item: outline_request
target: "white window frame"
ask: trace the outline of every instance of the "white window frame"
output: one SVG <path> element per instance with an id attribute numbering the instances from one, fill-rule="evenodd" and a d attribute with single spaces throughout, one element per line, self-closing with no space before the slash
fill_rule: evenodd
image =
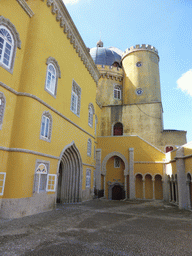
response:
<path id="1" fill-rule="evenodd" d="M 3 179 L 0 179 L 0 195 L 2 196 L 4 193 L 5 183 L 6 177 L 6 173 L 4 172 L 0 172 L 0 176 L 3 175 Z M 2 181 L 2 186 L 1 184 Z"/>
<path id="2" fill-rule="evenodd" d="M 121 87 L 119 85 L 115 85 L 114 88 L 114 99 L 121 100 Z"/>
<path id="3" fill-rule="evenodd" d="M 53 95 L 55 95 L 56 87 L 56 78 L 57 80 L 56 74 L 56 70 L 53 64 L 51 63 L 49 63 L 47 67 L 46 82 L 46 90 Z"/>
<path id="4" fill-rule="evenodd" d="M 92 146 L 92 142 L 90 138 L 89 138 L 87 142 L 87 156 L 91 157 Z"/>
<path id="5" fill-rule="evenodd" d="M 92 107 L 89 107 L 88 120 L 88 125 L 91 127 L 93 127 L 93 111 Z"/>
<path id="6" fill-rule="evenodd" d="M 91 169 L 86 169 L 86 188 L 90 188 L 91 186 Z"/>
<path id="7" fill-rule="evenodd" d="M 12 39 L 11 49 L 9 57 L 10 57 L 9 60 L 8 64 L 7 64 L 3 62 L 3 58 L 1 56 L 0 62 L 0 66 L 4 68 L 6 70 L 12 74 L 13 72 L 14 63 L 16 54 L 17 47 L 21 49 L 21 42 L 19 34 L 16 29 L 16 28 L 10 21 L 10 20 L 2 16 L 0 16 L 0 29 L 2 28 L 6 29 L 6 30 L 10 35 Z M 5 46 L 6 44 L 4 40 L 3 49 L 2 47 L 3 52 L 2 52 L 4 56 L 5 50 Z M 1 33 L 1 38 L 5 39 L 5 38 Z M 6 40 L 7 42 L 7 39 Z M 10 45 L 10 42 L 9 43 Z"/>
<path id="8" fill-rule="evenodd" d="M 78 95 L 73 91 L 72 90 L 71 103 L 71 111 L 75 114 L 77 114 L 78 100 Z"/>
<path id="9" fill-rule="evenodd" d="M 48 171 L 49 167 L 49 163 L 44 161 L 40 162 L 40 160 L 37 160 L 35 173 L 34 190 L 35 193 L 39 193 L 46 192 L 47 184 Z M 45 179 L 44 182 L 45 182 L 44 187 L 45 188 L 41 189 L 41 186 L 43 182 L 43 179 Z M 43 167 L 45 168 L 42 170 L 41 170 Z M 44 176 L 46 178 L 41 178 Z M 41 168 L 40 170 L 40 165 L 41 167 Z M 43 171 L 44 170 L 44 173 Z"/>
<path id="10" fill-rule="evenodd" d="M 50 142 L 51 142 L 51 138 L 52 126 L 52 117 L 48 111 L 44 111 L 46 112 L 43 112 L 41 119 L 40 137 L 40 139 Z M 47 121 L 48 123 L 48 128 L 47 126 Z M 45 122 L 42 121 L 46 120 L 45 121 Z M 46 132 L 46 130 L 47 131 L 47 135 Z M 44 124 L 44 128 L 43 126 Z M 47 130 L 48 129 L 48 132 Z"/>
<path id="11" fill-rule="evenodd" d="M 56 190 L 57 179 L 57 175 L 55 174 L 48 174 L 47 176 L 47 180 L 46 191 L 49 192 L 55 192 Z"/>
<path id="12" fill-rule="evenodd" d="M 55 98 L 56 98 L 57 88 L 58 82 L 58 78 L 61 78 L 61 74 L 60 67 L 58 63 L 55 58 L 51 57 L 50 57 L 46 60 L 47 68 L 46 74 L 45 87 L 45 91 L 46 91 Z M 50 85 L 48 86 L 49 81 L 50 81 Z"/>
<path id="13" fill-rule="evenodd" d="M 79 117 L 80 115 L 81 98 L 81 89 L 77 83 L 73 80 L 72 85 L 71 100 L 71 104 L 70 109 L 73 113 Z M 75 107 L 74 104 L 74 98 L 75 100 Z"/>
<path id="14" fill-rule="evenodd" d="M 0 31 L 3 30 L 8 34 L 4 35 L 3 36 L 0 32 L 0 52 L 1 56 L 0 57 L 0 61 L 1 65 L 6 67 L 6 68 L 10 69 L 12 61 L 14 45 L 14 40 L 12 35 L 10 31 L 4 26 L 0 25 Z M 7 61 L 6 56 L 6 55 L 10 58 Z M 8 36 L 11 41 L 11 42 L 6 38 L 8 38 Z M 8 64 L 4 62 L 5 60 L 9 63 Z M 8 50 L 8 45 L 11 48 L 9 49 Z M 4 41 L 2 44 L 2 40 Z M 9 56 L 8 56 L 8 52 L 9 52 Z M 2 49 L 2 53 L 1 51 Z"/>
<path id="15" fill-rule="evenodd" d="M 121 165 L 121 159 L 119 157 L 114 157 L 114 168 L 120 168 Z M 119 163 L 117 164 L 117 163 Z M 117 162 L 118 161 L 118 162 Z"/>

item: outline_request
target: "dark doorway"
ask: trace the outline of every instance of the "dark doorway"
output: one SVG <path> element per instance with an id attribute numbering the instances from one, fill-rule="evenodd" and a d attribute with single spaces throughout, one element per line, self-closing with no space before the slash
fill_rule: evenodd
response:
<path id="1" fill-rule="evenodd" d="M 119 122 L 115 124 L 113 130 L 113 135 L 115 136 L 119 136 L 123 135 L 123 127 L 122 123 Z"/>
<path id="2" fill-rule="evenodd" d="M 57 203 L 61 203 L 61 191 L 62 177 L 62 162 L 60 163 L 59 172 L 58 180 L 57 195 Z"/>
<path id="3" fill-rule="evenodd" d="M 120 200 L 125 198 L 125 195 L 124 191 L 120 185 L 115 185 L 112 189 L 112 200 Z"/>

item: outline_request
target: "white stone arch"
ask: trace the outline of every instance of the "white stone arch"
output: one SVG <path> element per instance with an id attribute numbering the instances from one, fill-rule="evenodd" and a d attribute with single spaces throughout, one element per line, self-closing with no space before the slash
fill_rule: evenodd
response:
<path id="1" fill-rule="evenodd" d="M 57 187 L 57 192 L 62 190 L 60 197 L 62 202 L 67 203 L 74 202 L 78 202 L 82 200 L 82 182 L 83 174 L 82 159 L 80 153 L 78 149 L 73 140 L 73 142 L 65 146 L 62 151 L 59 158 L 57 170 L 57 176 L 59 176 L 60 166 L 61 164 L 62 172 L 62 184 L 60 188 Z M 58 197 L 58 195 L 56 192 L 56 196 Z"/>
<path id="2" fill-rule="evenodd" d="M 107 161 L 112 157 L 115 156 L 117 156 L 122 159 L 125 165 L 124 174 L 125 176 L 128 175 L 128 162 L 124 155 L 123 155 L 120 153 L 115 151 L 110 153 L 109 153 L 104 159 L 102 163 L 102 170 L 101 174 L 105 176 L 107 171 L 106 168 Z"/>
<path id="3" fill-rule="evenodd" d="M 153 176 L 152 174 L 147 172 L 147 174 L 146 172 L 143 176 L 144 181 L 146 176 L 146 175 L 150 175 L 152 179 L 153 182 L 154 178 L 154 174 Z"/>
<path id="4" fill-rule="evenodd" d="M 137 175 L 141 175 L 142 177 L 142 182 L 144 179 L 144 175 L 142 173 L 138 172 L 136 174 L 135 172 L 134 178 L 136 181 L 136 177 Z"/>
<path id="5" fill-rule="evenodd" d="M 157 175 L 161 176 L 161 180 L 163 183 L 163 177 L 160 173 L 156 173 L 155 175 L 154 173 L 152 180 L 156 181 L 155 180 L 155 178 Z"/>

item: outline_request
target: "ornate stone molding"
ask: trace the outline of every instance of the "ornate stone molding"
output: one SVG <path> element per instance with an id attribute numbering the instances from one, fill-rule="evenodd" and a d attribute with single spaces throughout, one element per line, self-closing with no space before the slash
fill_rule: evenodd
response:
<path id="1" fill-rule="evenodd" d="M 97 68 L 84 43 L 67 10 L 62 0 L 47 0 L 47 6 L 52 8 L 51 9 L 52 14 L 56 15 L 56 21 L 60 23 L 60 27 L 62 27 L 65 34 L 67 34 L 67 38 L 70 39 L 70 42 L 76 50 L 76 51 L 94 80 L 97 83 L 99 79 L 100 75 L 100 74 Z"/>
<path id="2" fill-rule="evenodd" d="M 30 7 L 28 5 L 25 0 L 17 0 L 17 1 L 28 15 L 29 15 L 30 19 L 34 14 L 34 13 Z"/>
<path id="3" fill-rule="evenodd" d="M 117 81 L 118 79 L 121 82 L 123 79 L 123 72 L 122 68 L 110 66 L 102 65 L 97 65 L 97 67 L 100 73 L 103 78 L 112 79 L 113 81 L 113 79 Z"/>
<path id="4" fill-rule="evenodd" d="M 47 58 L 46 62 L 47 66 L 49 63 L 53 63 L 55 67 L 59 78 L 61 78 L 61 74 L 60 67 L 56 59 L 52 57 L 48 57 L 50 58 Z"/>
<path id="5" fill-rule="evenodd" d="M 106 171 L 106 166 L 107 162 L 111 157 L 116 156 L 117 156 L 122 159 L 125 165 L 124 175 L 128 175 L 128 162 L 124 155 L 120 154 L 122 153 L 116 152 L 115 151 L 110 153 L 104 158 L 104 159 L 102 163 L 102 173 L 100 174 L 105 175 L 106 175 L 107 169 Z"/>

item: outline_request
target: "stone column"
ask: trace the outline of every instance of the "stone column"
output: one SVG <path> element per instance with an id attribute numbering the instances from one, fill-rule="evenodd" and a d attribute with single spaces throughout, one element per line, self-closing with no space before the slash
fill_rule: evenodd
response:
<path id="1" fill-rule="evenodd" d="M 155 179 L 153 177 L 152 181 L 153 187 L 153 201 L 155 198 Z"/>
<path id="2" fill-rule="evenodd" d="M 168 178 L 167 164 L 164 164 L 163 167 L 163 182 L 162 180 L 163 184 L 162 182 L 163 190 L 163 199 L 168 202 L 170 201 L 170 186 Z"/>
<path id="3" fill-rule="evenodd" d="M 106 190 L 105 192 L 106 186 L 106 176 L 104 174 L 104 197 L 106 197 Z"/>
<path id="4" fill-rule="evenodd" d="M 125 199 L 127 199 L 127 175 L 123 176 L 125 177 L 124 180 L 124 185 L 125 195 Z"/>
<path id="5" fill-rule="evenodd" d="M 188 181 L 190 180 L 186 181 L 187 190 L 188 198 L 188 209 L 191 209 L 191 205 L 190 194 L 190 181 Z"/>
<path id="6" fill-rule="evenodd" d="M 175 187 L 176 195 L 176 202 L 178 205 L 178 183 L 176 179 L 175 183 Z"/>
<path id="7" fill-rule="evenodd" d="M 144 176 L 142 180 L 143 182 L 143 199 L 145 199 L 145 181 Z"/>
<path id="8" fill-rule="evenodd" d="M 95 177 L 95 187 L 97 191 L 100 190 L 101 190 L 101 149 L 97 149 L 96 152 L 96 162 Z"/>
<path id="9" fill-rule="evenodd" d="M 186 177 L 185 172 L 185 165 L 183 155 L 184 157 L 184 148 L 182 147 L 177 150 L 177 151 L 175 159 L 176 159 L 177 177 L 178 182 L 179 200 L 179 208 L 182 209 L 187 209 L 188 207 L 188 201 L 189 193 L 187 193 Z"/>
<path id="10" fill-rule="evenodd" d="M 129 148 L 129 193 L 130 199 L 135 199 L 135 183 L 134 168 L 134 148 Z"/>

